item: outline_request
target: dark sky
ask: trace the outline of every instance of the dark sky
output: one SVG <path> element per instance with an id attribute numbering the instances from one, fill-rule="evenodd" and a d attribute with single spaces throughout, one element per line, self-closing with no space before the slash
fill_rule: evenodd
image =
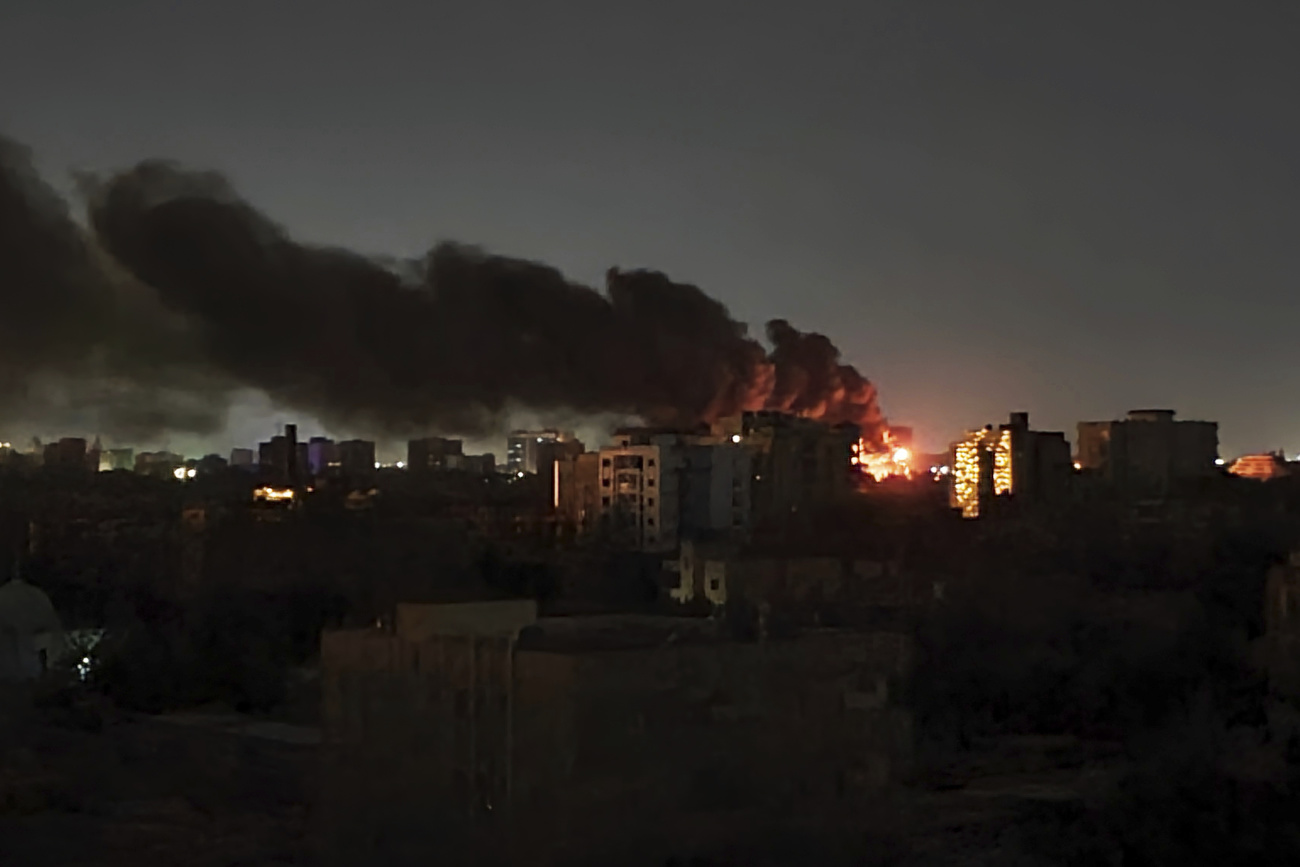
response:
<path id="1" fill-rule="evenodd" d="M 1279 447 L 1300 452 L 1298 309 L 1299 5 L 1286 3 L 838 2 L 562 2 L 358 2 L 283 0 L 8 0 L 0 8 L 0 129 L 33 147 L 47 176 L 63 185 L 69 168 L 112 169 L 159 154 L 228 173 L 242 192 L 303 239 L 411 255 L 446 237 L 553 262 L 575 278 L 598 283 L 608 265 L 654 267 L 703 286 L 753 324 L 777 316 L 829 334 L 880 388 L 884 409 L 895 422 L 915 424 L 925 446 L 941 447 L 957 432 L 1023 408 L 1047 429 L 1154 405 L 1220 421 L 1224 453 Z"/>

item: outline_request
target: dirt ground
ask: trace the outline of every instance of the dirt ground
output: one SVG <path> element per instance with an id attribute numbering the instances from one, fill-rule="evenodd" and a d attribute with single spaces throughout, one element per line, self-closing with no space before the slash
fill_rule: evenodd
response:
<path id="1" fill-rule="evenodd" d="M 325 861 L 314 846 L 313 804 L 316 799 L 319 745 L 312 742 L 312 729 L 257 721 L 232 715 L 192 714 L 166 719 L 107 713 L 87 714 L 35 713 L 20 724 L 6 726 L 0 757 L 0 865 L 19 867 L 131 867 L 267 865 L 317 865 Z M 1047 814 L 1102 791 L 1114 775 L 1114 764 L 1092 757 L 1086 762 L 1022 761 L 990 751 L 958 773 L 955 781 L 897 790 L 874 809 L 872 817 L 846 816 L 834 822 L 843 830 L 811 829 L 782 845 L 755 840 L 750 850 L 733 848 L 705 864 L 887 864 L 896 867 L 939 865 L 1034 865 L 1052 863 L 1027 852 L 1023 837 L 1028 816 Z M 772 848 L 794 848 L 783 856 Z M 102 720 L 99 730 L 87 723 Z"/>
<path id="2" fill-rule="evenodd" d="M 310 812 L 317 747 L 225 730 L 219 727 L 123 716 L 107 719 L 97 732 L 39 713 L 10 735 L 0 765 L 0 864 L 27 867 L 214 865 L 314 864 L 317 860 L 310 844 Z"/>

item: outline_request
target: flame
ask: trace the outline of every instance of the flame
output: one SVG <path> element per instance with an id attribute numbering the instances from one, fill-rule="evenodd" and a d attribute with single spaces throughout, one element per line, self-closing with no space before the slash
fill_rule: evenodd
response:
<path id="1" fill-rule="evenodd" d="M 870 475 L 877 483 L 891 477 L 911 478 L 912 470 L 910 463 L 912 455 L 910 450 L 898 444 L 891 432 L 885 431 L 880 442 L 868 442 L 865 438 L 853 447 L 853 452 L 850 462 L 865 474 Z"/>

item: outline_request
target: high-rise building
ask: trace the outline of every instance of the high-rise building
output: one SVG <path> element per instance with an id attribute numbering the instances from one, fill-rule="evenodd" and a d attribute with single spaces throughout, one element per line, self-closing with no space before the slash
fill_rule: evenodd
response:
<path id="1" fill-rule="evenodd" d="M 746 413 L 721 420 L 713 426 L 713 440 L 742 445 L 753 452 L 753 474 L 751 494 L 752 513 L 755 521 L 785 518 L 796 512 L 834 501 L 850 493 L 855 473 L 851 461 L 861 435 L 857 427 L 849 424 L 835 425 L 778 412 L 763 411 Z"/>
<path id="2" fill-rule="evenodd" d="M 596 452 L 585 452 L 560 458 L 555 463 L 553 469 L 553 501 L 558 522 L 572 535 L 585 535 L 594 530 L 601 514 L 600 471 L 600 455 Z"/>
<path id="3" fill-rule="evenodd" d="M 683 539 L 721 533 L 738 533 L 749 528 L 752 516 L 753 469 L 755 453 L 745 446 L 727 441 L 719 443 L 690 443 L 682 447 L 680 495 L 681 505 L 680 535 Z"/>
<path id="4" fill-rule="evenodd" d="M 1079 422 L 1077 460 L 1081 467 L 1129 494 L 1158 496 L 1165 494 L 1178 482 L 1211 475 L 1215 472 L 1218 455 L 1217 422 L 1175 420 L 1174 410 L 1134 410 L 1124 420 Z"/>
<path id="5" fill-rule="evenodd" d="M 615 545 L 648 552 L 671 551 L 677 547 L 680 512 L 679 487 L 680 452 L 672 443 L 633 444 L 626 442 L 599 450 L 599 512 L 603 529 Z"/>
<path id="6" fill-rule="evenodd" d="M 574 436 L 572 432 L 547 429 L 534 431 L 516 430 L 511 433 L 507 441 L 506 472 L 512 474 L 524 473 L 533 474 L 546 472 L 545 461 L 545 446 L 550 443 L 574 441 Z"/>
<path id="7" fill-rule="evenodd" d="M 556 495 L 556 467 L 559 462 L 571 459 L 585 452 L 585 446 L 581 441 L 574 439 L 547 441 L 537 445 L 533 453 L 535 472 L 546 485 L 546 502 L 554 502 Z M 527 475 L 522 471 L 517 471 L 514 476 Z"/>
<path id="8" fill-rule="evenodd" d="M 253 469 L 256 465 L 255 454 L 253 450 L 248 448 L 233 448 L 228 462 L 231 467 L 246 471 Z"/>
<path id="9" fill-rule="evenodd" d="M 983 514 L 995 497 L 1014 496 L 1017 502 L 1038 504 L 1056 501 L 1065 495 L 1071 472 L 1070 449 L 1063 432 L 1046 432 L 1030 430 L 1028 413 L 1012 413 L 1009 422 L 995 429 L 990 425 L 981 430 L 972 431 L 953 445 L 950 502 L 964 517 L 973 518 Z"/>
<path id="10" fill-rule="evenodd" d="M 296 424 L 285 425 L 285 434 L 273 436 L 270 441 L 259 443 L 258 458 L 259 471 L 266 481 L 280 486 L 293 487 L 301 483 L 309 463 L 308 443 L 298 442 Z"/>

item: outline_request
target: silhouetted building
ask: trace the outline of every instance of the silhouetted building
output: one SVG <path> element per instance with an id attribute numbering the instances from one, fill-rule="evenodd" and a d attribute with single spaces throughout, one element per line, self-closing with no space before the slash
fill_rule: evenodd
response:
<path id="1" fill-rule="evenodd" d="M 730 442 L 688 444 L 681 447 L 680 488 L 680 537 L 685 539 L 722 533 L 741 533 L 751 525 L 755 452 L 743 445 Z"/>
<path id="2" fill-rule="evenodd" d="M 337 443 L 332 439 L 320 436 L 310 438 L 308 445 L 308 466 L 313 477 L 321 477 L 341 470 L 341 465 Z"/>
<path id="3" fill-rule="evenodd" d="M 434 472 L 450 469 L 449 458 L 453 456 L 463 456 L 463 440 L 433 436 L 408 441 L 407 470 L 417 473 Z"/>
<path id="4" fill-rule="evenodd" d="M 256 465 L 256 454 L 252 449 L 246 448 L 233 448 L 231 454 L 229 461 L 230 467 L 246 471 L 252 470 Z"/>
<path id="5" fill-rule="evenodd" d="M 1028 413 L 1012 413 L 1009 422 L 995 429 L 991 425 L 969 433 L 954 445 L 951 477 L 950 504 L 961 511 L 964 517 L 973 518 L 985 513 L 994 497 L 1015 496 L 1017 503 L 1038 505 L 1058 501 L 1066 495 L 1072 468 L 1070 449 L 1063 432 L 1044 432 L 1030 430 Z"/>
<path id="6" fill-rule="evenodd" d="M 556 466 L 559 461 L 566 460 L 585 452 L 585 446 L 581 441 L 574 439 L 558 439 L 536 444 L 532 452 L 534 472 L 545 485 L 546 503 L 554 503 L 556 496 Z"/>
<path id="7" fill-rule="evenodd" d="M 83 438 L 73 437 L 66 437 L 44 447 L 43 461 L 45 468 L 62 473 L 81 473 L 88 469 L 87 441 Z M 97 455 L 94 469 L 98 468 Z"/>
<path id="8" fill-rule="evenodd" d="M 489 476 L 496 472 L 495 455 L 488 453 L 478 455 L 471 455 L 455 454 L 447 455 L 444 461 L 444 469 L 469 473 L 474 475 Z"/>
<path id="9" fill-rule="evenodd" d="M 593 531 L 599 519 L 601 498 L 600 487 L 600 454 L 595 452 L 586 452 L 557 460 L 554 465 L 553 480 L 553 501 L 558 523 L 570 535 L 585 536 Z"/>
<path id="10" fill-rule="evenodd" d="M 401 846 L 438 852 L 445 863 L 461 863 L 472 851 L 486 863 L 623 863 L 631 847 L 649 863 L 666 863 L 704 823 L 722 833 L 745 833 L 724 818 L 742 813 L 816 823 L 833 810 L 855 809 L 910 772 L 913 761 L 912 715 L 899 701 L 912 674 L 913 642 L 903 633 L 815 630 L 768 641 L 734 642 L 708 619 L 634 616 L 538 618 L 532 603 L 502 602 L 443 606 L 399 605 L 393 630 L 328 631 L 321 643 L 324 746 L 322 809 L 328 849 L 342 863 L 368 863 Z"/>
<path id="11" fill-rule="evenodd" d="M 355 439 L 338 442 L 338 451 L 341 471 L 346 480 L 359 483 L 373 479 L 376 472 L 375 445 L 373 441 Z"/>
<path id="12" fill-rule="evenodd" d="M 571 432 L 548 429 L 535 431 L 516 430 L 510 434 L 507 440 L 506 471 L 513 474 L 521 473 L 544 474 L 548 469 L 542 465 L 542 447 L 551 443 L 561 443 L 573 440 L 574 436 Z"/>
<path id="13" fill-rule="evenodd" d="M 713 428 L 714 439 L 743 445 L 753 453 L 752 512 L 755 521 L 785 518 L 795 512 L 830 503 L 849 494 L 852 489 L 855 471 L 852 465 L 853 449 L 860 442 L 861 432 L 855 425 L 832 425 L 783 413 L 763 411 L 747 413 L 719 421 Z"/>
<path id="14" fill-rule="evenodd" d="M 1079 422 L 1077 462 L 1082 468 L 1102 478 L 1119 489 L 1132 494 L 1147 495 L 1163 495 L 1177 482 L 1211 475 L 1215 472 L 1218 453 L 1217 423 L 1201 421 L 1177 421 L 1173 410 L 1134 410 L 1122 421 Z"/>
<path id="15" fill-rule="evenodd" d="M 273 436 L 270 441 L 259 443 L 258 461 L 259 471 L 264 479 L 275 484 L 291 487 L 301 483 L 304 469 L 309 466 L 308 444 L 298 442 L 296 425 L 285 425 L 285 434 Z"/>
<path id="16" fill-rule="evenodd" d="M 135 456 L 135 472 L 158 478 L 175 478 L 175 470 L 184 468 L 185 461 L 183 456 L 165 451 L 158 452 L 143 452 Z"/>
<path id="17" fill-rule="evenodd" d="M 194 462 L 193 467 L 197 476 L 215 476 L 223 474 L 229 467 L 228 461 L 220 455 L 214 454 L 209 454 Z"/>

